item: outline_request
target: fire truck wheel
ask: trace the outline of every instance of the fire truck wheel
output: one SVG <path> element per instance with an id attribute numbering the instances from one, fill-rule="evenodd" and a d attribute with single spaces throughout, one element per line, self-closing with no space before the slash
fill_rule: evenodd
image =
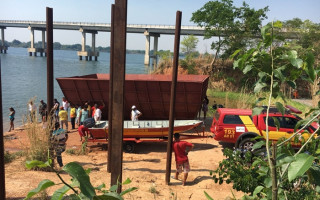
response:
<path id="1" fill-rule="evenodd" d="M 253 146 L 256 142 L 255 140 L 251 140 L 254 138 L 244 138 L 239 144 L 239 148 L 244 151 L 253 151 Z"/>
<path id="2" fill-rule="evenodd" d="M 135 143 L 133 142 L 126 142 L 123 144 L 123 148 L 126 153 L 132 153 L 134 150 Z"/>

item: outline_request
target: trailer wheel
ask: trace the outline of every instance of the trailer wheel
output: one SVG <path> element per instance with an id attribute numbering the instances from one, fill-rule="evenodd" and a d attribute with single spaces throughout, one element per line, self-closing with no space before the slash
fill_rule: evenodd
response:
<path id="1" fill-rule="evenodd" d="M 123 148 L 126 153 L 132 153 L 134 150 L 135 143 L 133 142 L 126 142 L 123 144 Z"/>

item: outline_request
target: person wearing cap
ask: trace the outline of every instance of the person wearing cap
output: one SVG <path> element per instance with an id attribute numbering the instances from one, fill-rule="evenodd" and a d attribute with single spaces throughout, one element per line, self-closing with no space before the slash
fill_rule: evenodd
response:
<path id="1" fill-rule="evenodd" d="M 67 129 L 65 129 L 67 133 L 68 131 L 68 115 L 67 111 L 65 111 L 63 106 L 60 107 L 59 116 L 60 122 L 60 126 L 63 130 L 63 124 L 65 124 L 66 128 Z"/>
<path id="2" fill-rule="evenodd" d="M 131 116 L 131 120 L 134 121 L 138 121 L 138 119 L 142 114 L 139 110 L 138 111 L 135 105 L 132 106 Z"/>
<path id="3" fill-rule="evenodd" d="M 47 105 L 42 99 L 40 102 L 39 109 L 39 113 L 41 116 L 42 122 L 46 122 L 47 114 Z"/>

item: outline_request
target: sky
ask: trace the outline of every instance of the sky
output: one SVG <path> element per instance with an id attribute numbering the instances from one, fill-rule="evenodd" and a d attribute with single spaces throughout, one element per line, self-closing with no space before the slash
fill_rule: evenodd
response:
<path id="1" fill-rule="evenodd" d="M 92 1 L 84 0 L 27 0 L 2 0 L 1 5 L 0 20 L 17 20 L 46 21 L 46 7 L 53 8 L 53 20 L 63 22 L 89 22 L 110 23 L 111 15 L 111 6 L 116 0 L 96 0 Z M 175 25 L 176 11 L 182 11 L 182 25 L 195 25 L 190 21 L 193 12 L 201 8 L 208 1 L 204 0 L 128 0 L 127 24 L 134 24 Z M 259 9 L 268 6 L 270 11 L 267 12 L 268 19 L 263 22 L 265 24 L 271 21 L 279 20 L 283 21 L 292 19 L 297 17 L 303 20 L 308 19 L 316 23 L 320 23 L 320 0 L 247 0 L 246 2 L 252 8 Z M 81 43 L 81 33 L 78 31 L 72 31 L 54 30 L 53 36 L 54 42 L 59 42 L 62 44 L 70 44 Z M 30 31 L 25 28 L 7 28 L 5 31 L 5 40 L 10 41 L 16 39 L 25 42 L 30 41 Z M 127 34 L 127 49 L 145 50 L 145 36 L 142 34 L 130 34 Z M 161 35 L 159 39 L 158 49 L 173 51 L 174 43 L 174 36 Z M 105 47 L 110 45 L 110 33 L 100 32 L 96 36 L 96 46 L 101 46 Z M 210 47 L 212 39 L 205 40 L 200 36 L 197 48 L 201 53 L 206 52 L 211 52 Z M 41 41 L 41 31 L 35 31 L 35 41 Z M 244 0 L 234 0 L 235 6 L 241 6 Z M 91 34 L 87 34 L 87 44 L 91 45 Z M 153 39 L 151 39 L 151 50 L 153 47 Z M 182 35 L 181 40 L 186 37 Z"/>

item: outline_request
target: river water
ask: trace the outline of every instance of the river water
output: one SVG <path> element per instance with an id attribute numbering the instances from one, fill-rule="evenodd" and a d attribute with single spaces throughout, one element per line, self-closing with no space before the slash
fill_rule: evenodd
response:
<path id="1" fill-rule="evenodd" d="M 30 98 L 36 97 L 36 103 L 37 107 L 42 98 L 46 103 L 47 95 L 46 93 L 47 89 L 47 75 L 46 71 L 47 67 L 47 61 L 46 57 L 31 57 L 29 56 L 26 48 L 17 48 L 9 47 L 7 54 L 1 54 L 1 68 L 2 88 L 3 114 L 4 132 L 8 131 L 9 127 L 9 107 L 13 107 L 16 111 L 15 120 L 15 127 L 22 125 L 23 116 L 25 116 L 27 112 L 27 104 Z M 98 61 L 79 61 L 76 51 L 54 50 L 54 98 L 57 98 L 60 103 L 63 95 L 61 90 L 55 78 L 63 77 L 78 76 L 99 73 L 109 73 L 110 59 L 110 54 L 106 52 L 100 52 L 100 56 L 98 57 Z M 145 74 L 150 71 L 150 67 L 144 65 L 144 54 L 126 54 L 126 74 Z"/>

